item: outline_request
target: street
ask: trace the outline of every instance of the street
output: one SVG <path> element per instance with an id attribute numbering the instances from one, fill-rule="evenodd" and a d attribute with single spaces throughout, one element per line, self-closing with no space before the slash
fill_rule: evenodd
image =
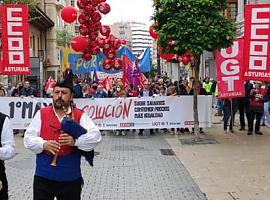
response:
<path id="1" fill-rule="evenodd" d="M 133 132 L 128 132 L 126 136 L 115 136 L 112 132 L 107 132 L 103 139 L 101 144 L 95 150 L 99 155 L 95 157 L 93 169 L 83 159 L 82 167 L 84 182 L 82 194 L 82 200 L 134 200 L 138 199 L 151 200 L 202 200 L 206 199 L 204 195 L 201 191 L 179 159 L 174 155 L 162 155 L 160 149 L 165 149 L 164 152 L 169 152 L 165 150 L 170 148 L 170 147 L 160 132 L 151 137 L 147 131 L 142 137 Z M 32 199 L 32 187 L 35 159 L 35 155 L 23 147 L 23 139 L 20 135 L 16 135 L 17 155 L 12 159 L 6 162 L 7 172 L 10 190 L 10 200 L 28 200 Z"/>

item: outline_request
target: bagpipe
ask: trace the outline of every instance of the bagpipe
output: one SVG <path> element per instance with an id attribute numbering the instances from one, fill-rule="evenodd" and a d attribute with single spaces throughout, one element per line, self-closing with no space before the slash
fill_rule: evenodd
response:
<path id="1" fill-rule="evenodd" d="M 66 115 L 61 122 L 61 131 L 65 133 L 67 133 L 75 139 L 73 140 L 75 140 L 82 135 L 87 133 L 87 130 L 79 124 L 73 119 L 69 117 Z M 90 165 L 91 166 L 93 166 L 94 152 L 94 150 L 92 150 L 88 152 L 81 150 L 76 147 L 75 151 L 82 155 Z M 51 163 L 51 166 L 56 166 L 58 156 L 58 152 L 54 157 Z M 67 110 L 63 108 L 64 110 L 65 111 Z"/>

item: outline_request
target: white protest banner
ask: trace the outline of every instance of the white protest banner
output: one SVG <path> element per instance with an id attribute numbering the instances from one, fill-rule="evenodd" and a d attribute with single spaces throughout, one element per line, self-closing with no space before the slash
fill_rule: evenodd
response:
<path id="1" fill-rule="evenodd" d="M 131 98 L 100 98 L 92 99 L 88 98 L 82 99 L 75 99 L 75 103 L 77 107 L 84 110 L 101 130 L 130 129 L 166 128 L 193 127 L 193 96 L 172 96 L 170 97 L 145 97 L 137 98 L 139 97 Z M 34 115 L 40 108 L 40 107 L 49 105 L 52 101 L 52 99 L 40 98 L 0 97 L 1 111 L 2 112 L 10 116 L 13 129 L 26 129 Z M 212 113 L 212 107 L 211 96 L 199 96 L 198 102 L 200 127 L 210 127 L 212 123 L 211 115 Z"/>

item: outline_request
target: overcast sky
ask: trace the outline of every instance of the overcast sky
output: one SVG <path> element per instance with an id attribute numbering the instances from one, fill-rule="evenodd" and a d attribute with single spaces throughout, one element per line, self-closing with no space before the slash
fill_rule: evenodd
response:
<path id="1" fill-rule="evenodd" d="M 151 24 L 150 18 L 153 14 L 153 6 L 152 8 L 153 1 L 151 0 L 107 0 L 106 2 L 110 5 L 111 9 L 111 10 L 107 15 L 103 15 L 102 19 L 102 23 L 105 24 L 111 24 L 115 22 L 127 21 L 128 20 L 143 22 L 147 24 Z"/>

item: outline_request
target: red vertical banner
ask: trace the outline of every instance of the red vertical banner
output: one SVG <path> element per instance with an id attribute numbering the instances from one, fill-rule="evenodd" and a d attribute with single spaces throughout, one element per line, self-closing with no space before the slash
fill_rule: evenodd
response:
<path id="1" fill-rule="evenodd" d="M 269 81 L 270 77 L 270 55 L 269 51 L 270 39 L 270 4 L 251 4 L 245 6 L 245 27 L 244 34 L 245 42 L 244 47 L 245 51 L 244 58 L 244 79 L 248 80 L 252 80 Z"/>
<path id="2" fill-rule="evenodd" d="M 29 46 L 28 18 L 28 5 L 10 4 L 3 4 L 1 9 L 2 21 L 2 70 L 2 74 L 9 75 L 28 75 L 31 73 L 30 69 Z"/>
<path id="3" fill-rule="evenodd" d="M 243 40 L 244 39 L 240 38 L 235 41 L 234 41 L 232 46 L 226 49 L 221 49 L 220 51 L 216 51 L 215 53 L 216 63 L 217 75 L 218 93 L 218 97 L 223 99 L 228 98 L 232 98 L 243 97 L 245 94 L 244 81 L 242 75 L 243 75 L 242 71 L 243 67 Z"/>

